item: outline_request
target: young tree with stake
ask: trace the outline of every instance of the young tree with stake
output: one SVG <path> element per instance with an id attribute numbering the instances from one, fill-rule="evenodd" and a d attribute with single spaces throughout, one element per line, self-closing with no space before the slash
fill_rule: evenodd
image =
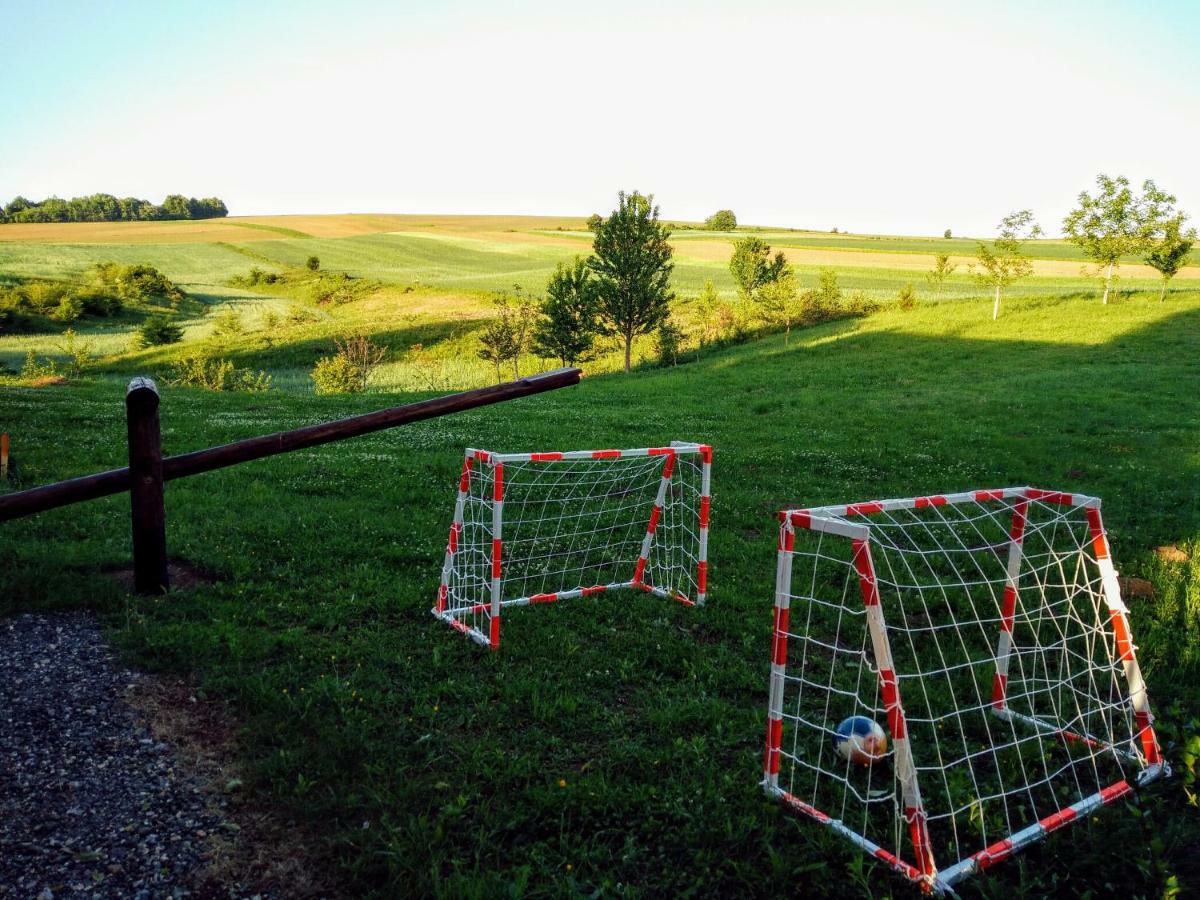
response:
<path id="1" fill-rule="evenodd" d="M 1101 269 L 1105 270 L 1102 304 L 1107 304 L 1114 272 L 1124 254 L 1145 253 L 1173 217 L 1176 198 L 1158 189 L 1151 179 L 1143 183 L 1141 196 L 1132 190 L 1128 179 L 1122 176 L 1112 178 L 1102 173 L 1097 176 L 1097 191 L 1094 197 L 1085 191 L 1080 193 L 1077 207 L 1068 214 L 1062 223 L 1068 239 L 1075 244 Z"/>
<path id="2" fill-rule="evenodd" d="M 957 264 L 951 262 L 950 254 L 946 253 L 938 253 L 936 256 L 935 266 L 930 272 L 926 274 L 926 280 L 937 289 L 940 294 L 946 280 L 957 268 Z"/>
<path id="3" fill-rule="evenodd" d="M 1185 263 L 1196 239 L 1196 229 L 1182 230 L 1184 217 L 1181 213 L 1165 225 L 1163 235 L 1151 248 L 1145 258 L 1146 263 L 1157 270 L 1162 275 L 1162 283 L 1160 293 L 1160 302 L 1164 299 L 1168 283 Z"/>
<path id="4" fill-rule="evenodd" d="M 631 366 L 631 350 L 634 337 L 654 331 L 667 318 L 673 293 L 668 282 L 672 271 L 672 250 L 667 242 L 671 231 L 659 221 L 659 208 L 653 205 L 653 195 L 642 195 L 636 191 L 630 194 L 620 193 L 617 209 L 596 228 L 593 253 L 587 264 L 596 277 L 596 293 L 601 333 L 619 335 L 624 343 L 624 368 L 627 373 Z"/>
<path id="5" fill-rule="evenodd" d="M 1022 241 L 1035 238 L 1043 234 L 1040 226 L 1035 223 L 1031 210 L 1022 210 L 1005 217 L 1000 223 L 999 234 L 990 247 L 982 241 L 978 243 L 977 260 L 981 271 L 975 271 L 975 264 L 971 264 L 971 274 L 979 284 L 994 288 L 993 320 L 998 319 L 1002 290 L 1016 281 L 1031 274 L 1033 265 L 1022 252 Z"/>
<path id="6" fill-rule="evenodd" d="M 779 277 L 760 288 L 760 301 L 764 315 L 772 325 L 784 327 L 786 347 L 790 343 L 790 329 L 801 320 L 806 303 L 800 292 L 790 266 Z"/>

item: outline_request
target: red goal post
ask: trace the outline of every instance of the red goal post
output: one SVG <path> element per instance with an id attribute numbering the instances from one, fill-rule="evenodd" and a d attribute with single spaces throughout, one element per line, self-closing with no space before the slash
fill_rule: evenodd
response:
<path id="1" fill-rule="evenodd" d="M 552 602 L 623 589 L 634 589 L 689 605 L 703 604 L 707 593 L 712 448 L 704 443 L 674 442 L 669 446 L 647 448 L 505 453 L 466 449 L 433 614 L 479 643 L 498 649 L 503 609 Z"/>

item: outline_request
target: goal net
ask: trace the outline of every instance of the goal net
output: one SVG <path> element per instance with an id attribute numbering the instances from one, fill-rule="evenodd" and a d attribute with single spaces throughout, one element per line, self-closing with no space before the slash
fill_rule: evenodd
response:
<path id="1" fill-rule="evenodd" d="M 764 781 L 765 790 L 789 807 L 826 825 L 912 880 L 937 893 L 1169 771 L 1161 755 L 1097 498 L 1023 487 L 798 510 L 781 512 Z"/>
<path id="2" fill-rule="evenodd" d="M 668 447 L 636 449 L 502 454 L 470 448 L 466 451 L 434 614 L 493 650 L 499 646 L 501 614 L 506 607 L 546 603 L 621 589 L 636 589 L 691 605 L 704 603 L 707 577 L 707 545 L 712 451 L 708 445 L 677 442 Z"/>

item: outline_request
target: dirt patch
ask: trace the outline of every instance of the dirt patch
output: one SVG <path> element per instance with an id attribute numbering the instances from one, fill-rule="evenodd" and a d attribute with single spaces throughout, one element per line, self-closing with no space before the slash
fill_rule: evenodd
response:
<path id="1" fill-rule="evenodd" d="M 221 579 L 214 574 L 203 570 L 185 560 L 168 561 L 168 579 L 172 591 L 184 591 L 203 585 L 217 583 Z M 104 572 L 115 580 L 127 592 L 133 593 L 134 587 L 134 573 L 131 565 L 110 569 L 105 569 Z"/>
<path id="2" fill-rule="evenodd" d="M 210 804 L 227 824 L 207 838 L 205 849 L 206 862 L 195 878 L 199 897 L 227 897 L 231 886 L 259 895 L 294 898 L 343 896 L 330 874 L 334 869 L 328 847 L 313 831 L 246 789 L 240 760 L 236 720 L 220 701 L 202 697 L 183 679 L 145 675 L 127 689 L 125 699 L 143 726 L 157 740 L 170 745 L 186 775 L 199 785 Z"/>
<path id="3" fill-rule="evenodd" d="M 1166 545 L 1155 548 L 1155 555 L 1167 562 L 1184 563 L 1189 561 L 1190 557 L 1188 553 L 1177 546 L 1173 545 Z"/>
<path id="4" fill-rule="evenodd" d="M 1151 599 L 1156 596 L 1156 591 L 1152 583 L 1145 579 L 1130 577 L 1121 577 L 1119 580 L 1121 591 L 1123 596 L 1128 597 Z"/>

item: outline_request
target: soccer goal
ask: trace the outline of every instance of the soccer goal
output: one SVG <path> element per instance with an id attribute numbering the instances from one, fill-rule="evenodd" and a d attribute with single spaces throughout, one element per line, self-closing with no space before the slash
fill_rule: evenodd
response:
<path id="1" fill-rule="evenodd" d="M 1161 754 L 1097 498 L 1023 487 L 781 512 L 763 788 L 790 809 L 819 821 L 924 888 L 938 893 L 1170 771 Z"/>
<path id="2" fill-rule="evenodd" d="M 499 647 L 501 612 L 508 607 L 552 602 L 631 588 L 689 605 L 703 604 L 707 585 L 707 559 L 712 451 L 708 445 L 676 442 L 668 447 L 634 449 L 503 454 L 474 449 L 466 450 L 441 578 L 433 614 L 493 650 Z"/>

